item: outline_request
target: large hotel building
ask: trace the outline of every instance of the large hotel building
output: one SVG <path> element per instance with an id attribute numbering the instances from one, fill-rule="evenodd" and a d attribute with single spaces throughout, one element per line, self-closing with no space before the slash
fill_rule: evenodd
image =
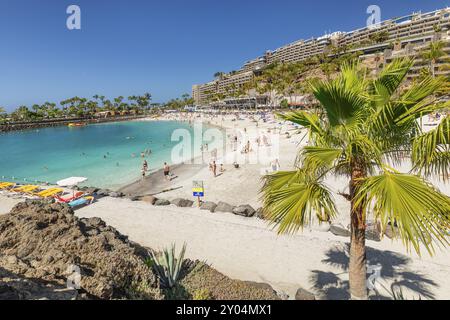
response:
<path id="1" fill-rule="evenodd" d="M 194 85 L 192 89 L 192 95 L 197 105 L 206 105 L 213 94 L 220 93 L 225 94 L 230 87 L 236 88 L 251 80 L 266 66 L 274 62 L 294 62 L 301 61 L 320 54 L 327 54 L 331 46 L 346 48 L 347 52 L 361 52 L 360 60 L 370 65 L 381 60 L 386 63 L 397 57 L 410 56 L 415 58 L 416 63 L 409 77 L 416 76 L 423 64 L 418 53 L 432 41 L 440 40 L 446 43 L 444 50 L 450 54 L 450 8 L 446 8 L 427 13 L 414 13 L 410 15 L 381 22 L 377 25 L 348 32 L 337 32 L 317 38 L 297 41 L 279 48 L 273 51 L 268 51 L 262 56 L 247 62 L 237 71 L 223 75 L 217 79 L 204 84 Z M 446 74 L 450 71 L 440 71 L 440 64 L 436 63 L 436 74 Z M 376 35 L 383 33 L 383 41 L 374 41 Z"/>

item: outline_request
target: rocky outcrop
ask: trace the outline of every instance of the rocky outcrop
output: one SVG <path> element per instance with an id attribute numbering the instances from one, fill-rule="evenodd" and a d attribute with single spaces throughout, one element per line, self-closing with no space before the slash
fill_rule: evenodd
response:
<path id="1" fill-rule="evenodd" d="M 110 191 L 109 196 L 115 198 L 120 198 L 124 196 L 125 195 L 121 192 L 111 192 Z"/>
<path id="2" fill-rule="evenodd" d="M 217 204 L 213 202 L 205 201 L 207 202 L 203 202 L 200 207 L 201 210 L 209 210 L 210 212 L 214 212 L 217 206 Z"/>
<path id="3" fill-rule="evenodd" d="M 217 206 L 214 211 L 215 212 L 221 212 L 232 213 L 235 207 L 227 203 L 223 202 L 219 202 L 217 205 Z"/>
<path id="4" fill-rule="evenodd" d="M 49 282 L 37 281 L 33 279 L 28 279 L 10 272 L 0 267 L 0 300 L 70 300 L 83 299 L 82 295 L 79 295 L 77 290 Z"/>
<path id="5" fill-rule="evenodd" d="M 169 203 L 176 205 L 178 207 L 192 207 L 193 203 L 193 201 L 186 199 L 178 198 L 173 200 Z"/>
<path id="6" fill-rule="evenodd" d="M 112 191 L 105 189 L 101 189 L 97 191 L 96 194 L 99 197 L 104 197 L 109 196 L 109 195 Z"/>
<path id="7" fill-rule="evenodd" d="M 191 270 L 181 281 L 181 285 L 190 293 L 198 292 L 200 290 L 207 292 L 211 299 L 216 300 L 280 300 L 280 298 L 270 285 L 263 283 L 235 280 L 229 278 L 203 262 L 197 261 L 192 262 Z M 191 297 L 185 297 L 189 299 Z"/>
<path id="8" fill-rule="evenodd" d="M 140 246 L 131 242 L 124 236 L 98 218 L 80 219 L 74 216 L 73 212 L 66 204 L 45 204 L 37 202 L 29 202 L 16 205 L 9 214 L 0 216 L 0 268 L 21 277 L 49 282 L 56 286 L 65 286 L 68 278 L 79 275 L 79 285 L 80 291 L 90 297 L 104 299 L 136 297 L 136 293 L 132 288 L 139 284 L 147 289 L 139 292 L 140 296 L 151 299 L 160 298 L 156 278 L 143 261 L 147 258 L 147 250 Z M 13 296 L 18 289 L 7 283 L 3 290 Z"/>
<path id="9" fill-rule="evenodd" d="M 156 206 L 166 206 L 170 205 L 170 201 L 165 199 L 159 199 L 155 201 L 154 204 Z"/>
<path id="10" fill-rule="evenodd" d="M 246 217 L 253 217 L 256 211 L 249 205 L 242 205 L 233 209 L 233 213 L 237 215 L 240 215 Z"/>

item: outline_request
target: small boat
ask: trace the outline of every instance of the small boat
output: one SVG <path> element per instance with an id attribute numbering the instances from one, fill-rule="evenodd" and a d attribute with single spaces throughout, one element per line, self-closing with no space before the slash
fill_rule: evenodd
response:
<path id="1" fill-rule="evenodd" d="M 86 123 L 70 123 L 69 122 L 68 127 L 82 127 L 86 126 Z"/>

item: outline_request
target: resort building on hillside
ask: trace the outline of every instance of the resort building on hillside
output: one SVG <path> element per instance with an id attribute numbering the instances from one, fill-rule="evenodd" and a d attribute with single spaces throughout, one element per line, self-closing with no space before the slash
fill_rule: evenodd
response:
<path id="1" fill-rule="evenodd" d="M 406 56 L 414 56 L 416 64 L 408 78 L 416 77 L 423 63 L 417 56 L 419 52 L 425 48 L 431 41 L 440 40 L 448 44 L 444 50 L 450 54 L 450 7 L 427 13 L 414 13 L 410 15 L 384 21 L 373 27 L 367 27 L 349 32 L 337 32 L 317 38 L 306 40 L 300 40 L 279 48 L 273 51 L 268 51 L 262 56 L 247 62 L 237 71 L 223 75 L 217 79 L 205 84 L 200 84 L 192 86 L 192 95 L 197 105 L 205 105 L 211 102 L 210 98 L 216 94 L 228 94 L 231 90 L 235 90 L 253 79 L 266 66 L 276 62 L 295 62 L 302 61 L 320 54 L 326 54 L 331 55 L 330 47 L 344 48 L 343 52 L 361 52 L 360 60 L 375 70 L 397 57 Z M 450 72 L 441 70 L 441 65 L 437 62 L 435 73 L 440 74 L 447 74 Z"/>

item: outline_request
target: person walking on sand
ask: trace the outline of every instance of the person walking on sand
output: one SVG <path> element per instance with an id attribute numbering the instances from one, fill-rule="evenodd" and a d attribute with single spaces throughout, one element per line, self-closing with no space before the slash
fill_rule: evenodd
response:
<path id="1" fill-rule="evenodd" d="M 216 161 L 213 161 L 211 165 L 210 166 L 212 172 L 215 178 L 217 175 L 217 166 Z"/>
<path id="2" fill-rule="evenodd" d="M 146 160 L 144 160 L 143 164 L 143 168 L 146 172 L 148 169 L 148 164 Z"/>
<path id="3" fill-rule="evenodd" d="M 278 159 L 274 159 L 271 164 L 272 170 L 274 172 L 275 172 L 279 171 L 280 167 L 281 167 L 279 162 Z"/>
<path id="4" fill-rule="evenodd" d="M 170 175 L 169 177 L 170 172 L 170 168 L 168 164 L 165 161 L 164 166 L 164 175 L 166 180 L 169 181 L 170 181 Z"/>

